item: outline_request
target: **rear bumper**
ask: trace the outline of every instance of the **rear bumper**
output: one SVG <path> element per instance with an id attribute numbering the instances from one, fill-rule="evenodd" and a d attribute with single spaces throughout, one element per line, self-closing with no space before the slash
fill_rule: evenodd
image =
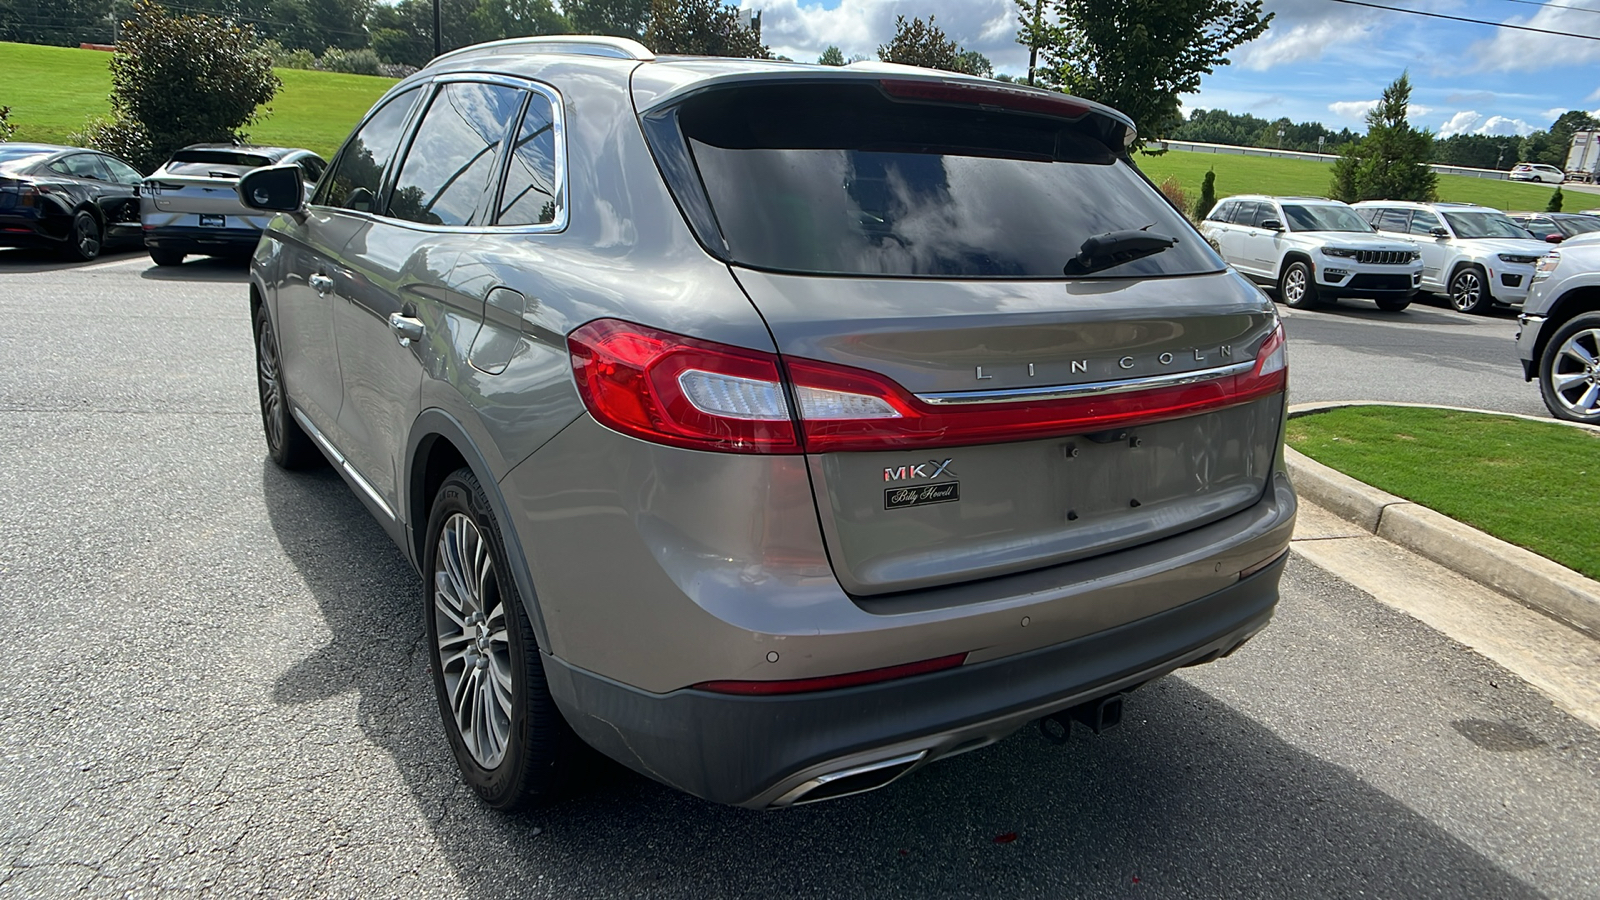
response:
<path id="1" fill-rule="evenodd" d="M 207 229 L 191 227 L 159 227 L 144 230 L 144 243 L 147 248 L 208 255 L 248 256 L 254 251 L 262 232 L 257 229 Z"/>
<path id="2" fill-rule="evenodd" d="M 0 212 L 0 247 L 30 248 L 34 249 L 59 247 L 65 242 L 65 234 L 55 235 L 48 232 L 44 218 Z"/>
<path id="3" fill-rule="evenodd" d="M 665 694 L 647 693 L 545 656 L 545 668 L 552 695 L 577 733 L 598 750 L 663 783 L 711 801 L 753 808 L 769 808 L 818 776 L 888 760 L 914 758 L 906 772 L 935 759 L 998 741 L 1028 722 L 1081 703 L 1131 688 L 1177 669 L 1226 655 L 1268 624 L 1276 605 L 1286 552 L 1265 569 L 1216 592 L 1155 615 L 1047 648 L 876 685 L 782 697 L 728 696 L 687 689 Z"/>

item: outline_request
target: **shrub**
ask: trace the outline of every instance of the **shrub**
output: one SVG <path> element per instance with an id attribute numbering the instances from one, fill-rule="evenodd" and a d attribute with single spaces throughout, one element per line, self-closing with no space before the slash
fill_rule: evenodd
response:
<path id="1" fill-rule="evenodd" d="M 149 0 L 136 3 L 131 19 L 125 23 L 110 64 L 112 83 L 110 120 L 91 122 L 85 132 L 91 145 L 123 157 L 145 172 L 151 171 L 177 149 L 192 143 L 244 140 L 240 129 L 259 120 L 258 107 L 270 101 L 282 83 L 272 72 L 272 58 L 262 47 L 249 27 L 206 15 L 174 15 Z"/>
<path id="2" fill-rule="evenodd" d="M 327 71 L 351 74 L 380 75 L 380 62 L 376 53 L 368 48 L 353 50 L 344 50 L 334 47 L 328 47 L 318 62 L 317 67 Z"/>
<path id="3" fill-rule="evenodd" d="M 1193 220 L 1198 222 L 1204 219 L 1215 206 L 1216 202 L 1215 185 L 1215 174 L 1214 169 L 1209 169 L 1205 175 L 1202 183 L 1200 196 L 1193 209 Z"/>
<path id="4" fill-rule="evenodd" d="M 11 108 L 8 106 L 0 106 L 0 142 L 10 141 L 15 134 L 15 125 L 10 120 Z"/>
<path id="5" fill-rule="evenodd" d="M 316 56 L 308 50 L 302 49 L 288 50 L 275 40 L 268 40 L 263 42 L 263 49 L 271 55 L 274 67 L 281 68 L 311 70 L 316 69 Z"/>
<path id="6" fill-rule="evenodd" d="M 1176 176 L 1169 175 L 1160 183 L 1159 188 L 1162 193 L 1178 210 L 1186 212 L 1192 208 L 1192 204 L 1187 193 L 1182 186 Z"/>
<path id="7" fill-rule="evenodd" d="M 399 79 L 404 78 L 418 71 L 418 67 L 402 63 L 380 63 L 379 68 L 379 74 L 385 77 Z"/>
<path id="8" fill-rule="evenodd" d="M 1562 211 L 1563 202 L 1562 187 L 1558 186 L 1553 193 L 1548 203 L 1545 212 L 1558 213 Z"/>

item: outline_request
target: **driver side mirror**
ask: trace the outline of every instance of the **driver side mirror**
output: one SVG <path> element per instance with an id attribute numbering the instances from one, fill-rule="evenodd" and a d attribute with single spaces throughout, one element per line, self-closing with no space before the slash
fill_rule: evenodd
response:
<path id="1" fill-rule="evenodd" d="M 1449 233 L 1443 226 L 1436 226 L 1431 229 L 1429 233 L 1436 238 L 1446 238 L 1451 237 Z"/>
<path id="2" fill-rule="evenodd" d="M 249 208 L 293 213 L 302 210 L 306 203 L 301 168 L 292 164 L 258 168 L 244 175 L 237 184 L 236 191 L 242 203 Z"/>
<path id="3" fill-rule="evenodd" d="M 1283 231 L 1283 227 L 1282 222 L 1277 219 L 1270 218 L 1262 220 L 1259 227 L 1274 231 Z"/>

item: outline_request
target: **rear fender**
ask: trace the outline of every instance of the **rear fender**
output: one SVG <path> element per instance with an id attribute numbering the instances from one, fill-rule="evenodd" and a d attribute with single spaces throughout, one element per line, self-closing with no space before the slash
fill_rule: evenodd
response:
<path id="1" fill-rule="evenodd" d="M 428 512 L 432 498 L 427 491 L 428 462 L 431 454 L 444 448 L 442 442 L 458 454 L 480 483 L 492 508 L 516 586 L 540 647 L 548 648 L 550 644 L 527 559 L 515 530 L 508 505 L 485 457 L 459 420 L 437 407 L 422 411 L 413 425 L 406 452 L 407 466 L 402 483 L 405 491 L 399 506 L 405 515 L 406 540 L 403 548 L 415 569 L 421 574 L 427 536 Z"/>

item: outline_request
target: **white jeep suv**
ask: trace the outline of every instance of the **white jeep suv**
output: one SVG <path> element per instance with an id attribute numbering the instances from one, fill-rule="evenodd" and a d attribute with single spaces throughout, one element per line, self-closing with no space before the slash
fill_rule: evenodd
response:
<path id="1" fill-rule="evenodd" d="M 1365 297 L 1374 299 L 1381 310 L 1398 311 L 1406 308 L 1421 282 L 1421 266 L 1417 248 L 1411 241 L 1377 236 L 1371 226 L 1342 202 L 1318 198 L 1239 195 L 1221 200 L 1201 224 L 1201 232 L 1216 244 L 1225 260 L 1241 273 L 1257 281 L 1275 285 L 1283 302 L 1294 308 L 1305 308 L 1340 297 Z"/>
<path id="2" fill-rule="evenodd" d="M 1382 234 L 1404 235 L 1417 242 L 1423 261 L 1422 290 L 1446 294 L 1456 310 L 1466 313 L 1486 313 L 1494 304 L 1521 307 L 1527 296 L 1536 263 L 1553 248 L 1536 239 L 1499 210 L 1470 204 L 1374 200 L 1354 204 L 1354 208 Z"/>

